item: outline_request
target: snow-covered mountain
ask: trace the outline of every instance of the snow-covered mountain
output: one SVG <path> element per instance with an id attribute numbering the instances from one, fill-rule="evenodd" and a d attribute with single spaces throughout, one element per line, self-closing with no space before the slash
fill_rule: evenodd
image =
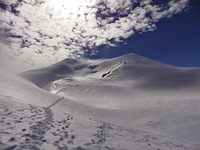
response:
<path id="1" fill-rule="evenodd" d="M 181 88 L 190 86 L 194 87 L 200 85 L 200 79 L 199 75 L 200 71 L 200 68 L 180 68 L 172 66 L 156 61 L 134 54 L 130 54 L 122 56 L 113 59 L 97 60 L 79 61 L 69 58 L 68 58 L 56 64 L 46 68 L 35 70 L 28 71 L 22 74 L 26 78 L 30 80 L 34 83 L 40 87 L 44 87 L 53 81 L 60 79 L 78 77 L 86 78 L 90 80 L 99 80 L 103 81 L 112 82 L 117 85 L 122 82 L 126 82 L 126 86 L 149 88 Z"/>
<path id="2" fill-rule="evenodd" d="M 6 150 L 19 149 L 35 150 L 39 149 L 44 150 L 64 150 L 68 149 L 73 150 L 93 150 L 97 149 L 130 150 L 200 150 L 199 140 L 200 141 L 199 127 L 200 123 L 200 96 L 199 92 L 200 84 L 200 68 L 181 68 L 172 66 L 133 54 L 129 54 L 123 56 L 111 59 L 81 61 L 68 58 L 52 66 L 41 69 L 28 71 L 21 74 L 22 77 L 2 70 L 0 73 L 0 142 L 0 149 Z"/>
<path id="3" fill-rule="evenodd" d="M 70 98 L 79 102 L 97 107 L 110 108 L 115 108 L 130 107 L 130 109 L 135 106 L 136 99 L 142 101 L 146 104 L 150 102 L 149 98 L 157 99 L 159 101 L 157 102 L 168 101 L 164 99 L 189 99 L 191 96 L 199 98 L 198 90 L 200 87 L 200 68 L 180 68 L 172 66 L 159 62 L 134 54 L 129 54 L 112 59 L 100 60 L 89 60 L 84 62 L 71 59 L 68 58 L 52 66 L 42 69 L 25 72 L 22 76 L 28 79 L 37 85 L 53 93 Z"/>

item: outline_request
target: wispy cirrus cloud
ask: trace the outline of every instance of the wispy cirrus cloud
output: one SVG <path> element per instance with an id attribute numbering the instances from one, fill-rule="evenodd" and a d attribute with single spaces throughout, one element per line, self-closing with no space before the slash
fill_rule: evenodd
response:
<path id="1" fill-rule="evenodd" d="M 67 57 L 81 57 L 87 50 L 100 45 L 106 45 L 115 46 L 114 43 L 121 42 L 136 33 L 140 33 L 152 31 L 156 29 L 156 23 L 163 18 L 168 18 L 183 11 L 187 6 L 190 0 L 170 0 L 167 2 L 156 3 L 151 0 L 139 1 L 141 0 L 87 0 L 83 1 L 73 0 L 73 2 L 69 0 L 60 0 L 56 1 L 52 0 L 0 0 L 0 28 L 2 32 L 7 35 L 6 40 L 1 40 L 2 45 L 7 46 L 6 51 L 2 49 L 6 55 L 14 61 L 31 66 L 34 68 L 46 66 L 54 63 Z"/>

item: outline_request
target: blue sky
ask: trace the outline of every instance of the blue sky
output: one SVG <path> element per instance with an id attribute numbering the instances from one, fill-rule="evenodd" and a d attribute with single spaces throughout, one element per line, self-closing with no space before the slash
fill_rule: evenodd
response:
<path id="1" fill-rule="evenodd" d="M 0 62 L 14 64 L 20 68 L 32 69 L 44 67 L 51 65 L 64 59 L 69 57 L 79 59 L 84 59 L 110 58 L 130 53 L 134 53 L 171 64 L 179 66 L 200 66 L 200 4 L 200 0 L 72 0 L 19 0 L 0 0 Z"/>
<path id="2" fill-rule="evenodd" d="M 200 1 L 192 1 L 186 11 L 179 14 L 177 14 L 172 17 L 168 19 L 165 18 L 156 23 L 157 27 L 158 28 L 154 31 L 140 34 L 136 34 L 130 37 L 126 40 L 127 44 L 120 44 L 116 47 L 105 46 L 95 47 L 98 51 L 97 55 L 91 56 L 85 56 L 92 59 L 103 58 L 110 58 L 122 55 L 129 53 L 134 53 L 150 58 L 154 59 L 174 65 L 181 66 L 200 67 Z"/>

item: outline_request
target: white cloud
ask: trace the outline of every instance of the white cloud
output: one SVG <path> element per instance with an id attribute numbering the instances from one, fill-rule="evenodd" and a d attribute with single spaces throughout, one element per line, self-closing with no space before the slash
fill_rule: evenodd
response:
<path id="1" fill-rule="evenodd" d="M 16 4 L 18 0 L 0 0 L 0 3 L 6 4 L 7 5 Z"/>
<path id="2" fill-rule="evenodd" d="M 10 38 L 8 38 L 10 44 L 8 45 L 10 49 L 6 54 L 11 58 L 21 63 L 26 61 L 26 64 L 36 68 L 52 64 L 67 57 L 78 57 L 84 54 L 84 48 L 92 48 L 95 46 L 99 46 L 103 44 L 107 44 L 111 46 L 115 46 L 116 42 L 120 42 L 134 34 L 143 32 L 152 31 L 156 29 L 155 23 L 161 19 L 166 17 L 170 17 L 184 10 L 184 9 L 188 4 L 189 0 L 171 0 L 165 5 L 155 5 L 152 0 L 140 1 L 136 0 L 87 0 L 83 1 L 79 0 L 67 0 L 25 0 L 21 1 L 13 0 L 0 0 L 0 3 L 6 4 L 6 7 L 0 10 L 0 25 L 1 31 L 5 31 Z M 115 42 L 111 44 L 111 40 Z"/>

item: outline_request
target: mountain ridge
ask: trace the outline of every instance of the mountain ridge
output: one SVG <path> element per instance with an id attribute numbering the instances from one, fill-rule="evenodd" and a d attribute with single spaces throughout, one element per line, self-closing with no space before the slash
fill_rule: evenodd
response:
<path id="1" fill-rule="evenodd" d="M 99 60 L 93 60 L 79 61 L 71 58 L 67 58 L 51 66 L 41 69 L 31 70 L 20 74 L 25 78 L 31 81 L 41 88 L 45 88 L 48 84 L 52 82 L 66 77 L 73 76 L 82 76 L 88 78 L 105 79 L 112 76 L 112 78 L 114 77 L 118 80 L 124 80 L 125 78 L 131 80 L 144 80 L 141 78 L 145 78 L 145 80 L 152 80 L 152 85 L 155 79 L 159 79 L 165 81 L 171 82 L 170 78 L 176 76 L 176 82 L 182 82 L 183 80 L 188 81 L 188 85 L 193 83 L 194 85 L 200 82 L 200 79 L 195 81 L 200 73 L 200 68 L 186 68 L 178 67 L 159 62 L 133 53 L 128 54 L 111 59 Z M 162 86 L 167 83 L 165 82 Z"/>

